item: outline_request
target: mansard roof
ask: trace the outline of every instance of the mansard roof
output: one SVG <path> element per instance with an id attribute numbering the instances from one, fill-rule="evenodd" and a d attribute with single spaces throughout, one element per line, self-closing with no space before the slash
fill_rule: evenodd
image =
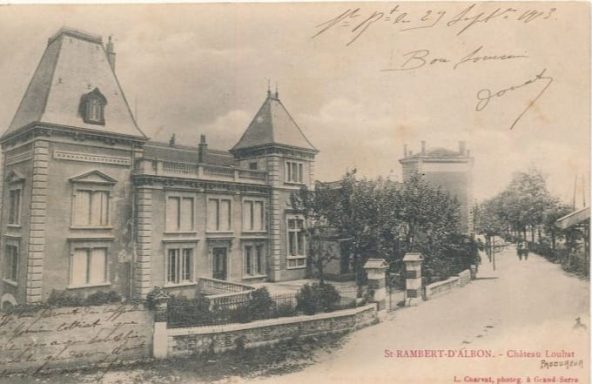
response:
<path id="1" fill-rule="evenodd" d="M 277 92 L 273 95 L 268 90 L 268 96 L 248 127 L 238 142 L 230 151 L 233 152 L 243 149 L 276 145 L 285 146 L 317 152 L 316 148 L 309 141 L 279 99 Z"/>
<path id="2" fill-rule="evenodd" d="M 137 137 L 147 138 L 137 125 L 115 74 L 108 60 L 101 37 L 62 27 L 50 40 L 10 125 L 3 138 L 32 123 L 42 123 Z M 88 94 L 98 88 L 108 104 L 104 112 L 105 125 L 101 126 L 86 123 L 80 113 L 80 101 L 82 96 Z"/>
<path id="3" fill-rule="evenodd" d="M 197 163 L 198 155 L 199 150 L 197 146 L 190 146 L 175 144 L 173 145 L 166 143 L 154 141 L 148 141 L 144 146 L 144 157 L 150 158 L 154 158 L 162 160 L 190 163 Z M 232 166 L 236 164 L 234 156 L 227 151 L 213 149 L 207 148 L 205 156 L 204 163 L 208 164 L 226 166 Z"/>

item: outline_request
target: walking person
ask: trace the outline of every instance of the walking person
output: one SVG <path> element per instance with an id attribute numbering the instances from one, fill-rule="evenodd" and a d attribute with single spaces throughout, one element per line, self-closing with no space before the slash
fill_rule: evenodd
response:
<path id="1" fill-rule="evenodd" d="M 523 255 L 525 255 L 524 252 L 525 247 L 523 241 L 519 240 L 516 247 L 519 260 L 522 261 Z"/>

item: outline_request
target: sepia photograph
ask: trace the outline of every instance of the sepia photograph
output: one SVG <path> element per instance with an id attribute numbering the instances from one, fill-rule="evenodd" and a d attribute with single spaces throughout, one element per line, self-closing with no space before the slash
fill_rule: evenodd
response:
<path id="1" fill-rule="evenodd" d="M 15 4 L 0 2 L 0 384 L 336 383 L 471 384 L 590 383 L 590 258 L 591 6 L 589 1 L 387 2 L 274 2 L 102 4 Z"/>

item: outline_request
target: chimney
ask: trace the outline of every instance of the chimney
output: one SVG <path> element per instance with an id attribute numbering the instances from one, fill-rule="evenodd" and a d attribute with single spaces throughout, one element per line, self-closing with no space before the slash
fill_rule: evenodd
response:
<path id="1" fill-rule="evenodd" d="M 174 147 L 176 143 L 176 135 L 174 134 L 173 133 L 169 141 L 169 146 Z"/>
<path id="2" fill-rule="evenodd" d="M 426 143 L 425 141 L 421 141 L 421 155 L 425 155 L 426 153 Z"/>
<path id="3" fill-rule="evenodd" d="M 106 48 L 107 57 L 109 64 L 113 71 L 115 71 L 115 68 L 116 54 L 114 51 L 114 47 L 111 36 L 109 36 Z"/>
<path id="4" fill-rule="evenodd" d="M 466 151 L 466 142 L 464 141 L 459 141 L 459 153 L 462 155 L 464 155 Z"/>
<path id="5" fill-rule="evenodd" d="M 408 155 L 408 149 L 406 144 L 404 144 L 404 157 L 405 159 Z"/>
<path id="6" fill-rule="evenodd" d="M 204 163 L 206 158 L 207 152 L 207 148 L 206 137 L 203 133 L 200 137 L 200 142 L 198 148 L 198 162 L 200 163 Z"/>

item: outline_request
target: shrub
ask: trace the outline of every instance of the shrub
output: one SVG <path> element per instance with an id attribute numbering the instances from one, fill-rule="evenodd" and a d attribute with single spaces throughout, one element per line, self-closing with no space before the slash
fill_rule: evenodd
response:
<path id="1" fill-rule="evenodd" d="M 155 308 L 155 298 L 162 292 L 162 288 L 158 287 L 155 287 L 147 294 L 146 299 L 146 307 L 152 310 Z"/>
<path id="2" fill-rule="evenodd" d="M 107 292 L 101 291 L 96 292 L 88 296 L 85 300 L 85 305 L 103 305 L 105 304 L 121 302 L 122 296 L 118 293 L 112 290 Z"/>
<path id="3" fill-rule="evenodd" d="M 248 305 L 244 306 L 240 306 L 236 309 L 230 310 L 229 315 L 229 322 L 247 323 L 253 320 L 253 314 L 250 309 Z M 219 313 L 225 311 L 216 311 Z"/>
<path id="4" fill-rule="evenodd" d="M 289 317 L 294 316 L 297 314 L 296 309 L 292 303 L 288 302 L 284 303 L 280 303 L 276 305 L 271 315 L 271 317 Z"/>
<path id="5" fill-rule="evenodd" d="M 171 296 L 168 302 L 168 322 L 171 326 L 175 327 L 211 324 L 214 320 L 213 314 L 209 309 L 209 301 L 201 295 L 193 299 L 189 299 L 183 296 Z"/>
<path id="6" fill-rule="evenodd" d="M 251 298 L 247 305 L 248 310 L 250 319 L 255 320 L 269 318 L 274 304 L 268 292 L 267 288 L 263 287 L 255 290 L 251 294 Z"/>
<path id="7" fill-rule="evenodd" d="M 61 307 L 83 306 L 85 302 L 84 298 L 78 293 L 69 292 L 64 290 L 52 290 L 48 299 L 47 302 L 50 306 Z"/>
<path id="8" fill-rule="evenodd" d="M 113 290 L 107 291 L 98 291 L 91 294 L 85 298 L 80 292 L 71 292 L 64 290 L 52 290 L 48 299 L 47 300 L 47 304 L 54 307 L 69 307 L 80 306 L 103 305 L 105 304 L 121 302 L 122 298 L 120 294 Z"/>
<path id="9" fill-rule="evenodd" d="M 340 295 L 332 284 L 322 284 L 314 283 L 311 285 L 305 284 L 296 295 L 297 305 L 296 309 L 301 311 L 308 315 L 311 315 L 321 311 L 326 312 L 334 309 L 336 304 L 340 299 Z"/>

